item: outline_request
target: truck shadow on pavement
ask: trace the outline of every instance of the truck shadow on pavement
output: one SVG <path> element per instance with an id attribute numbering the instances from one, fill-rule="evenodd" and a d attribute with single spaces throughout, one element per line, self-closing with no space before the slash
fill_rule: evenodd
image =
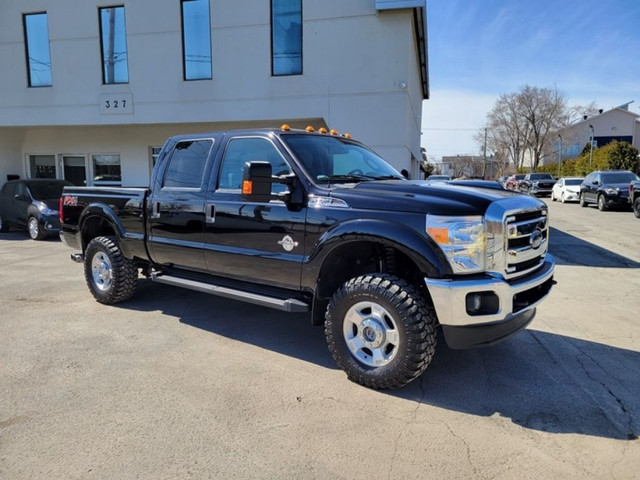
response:
<path id="1" fill-rule="evenodd" d="M 584 340 L 528 329 L 510 340 L 490 348 L 461 351 L 448 350 L 441 337 L 433 362 L 421 377 L 403 389 L 378 393 L 424 404 L 484 417 L 500 416 L 523 427 L 544 432 L 581 434 L 615 439 L 635 440 L 640 432 L 640 353 Z M 312 327 L 308 314 L 289 314 L 240 302 L 160 285 L 140 280 L 138 295 L 125 308 L 143 311 L 159 311 L 178 318 L 181 323 L 218 335 L 292 357 L 333 370 L 337 368 L 327 348 L 322 328 Z M 340 376 L 344 382 L 348 382 L 346 376 Z"/>
<path id="2" fill-rule="evenodd" d="M 540 331 L 528 329 L 515 337 L 490 348 L 461 351 L 454 351 L 440 344 L 432 363 L 420 380 L 392 394 L 402 398 L 483 417 L 500 416 L 526 428 L 553 433 L 578 434 L 624 440 L 637 440 L 640 428 L 640 353 L 607 345 Z"/>
<path id="3" fill-rule="evenodd" d="M 550 227 L 550 241 L 549 252 L 555 257 L 557 265 L 581 266 L 585 266 L 611 268 L 640 268 L 640 263 L 572 235 L 556 228 Z"/>

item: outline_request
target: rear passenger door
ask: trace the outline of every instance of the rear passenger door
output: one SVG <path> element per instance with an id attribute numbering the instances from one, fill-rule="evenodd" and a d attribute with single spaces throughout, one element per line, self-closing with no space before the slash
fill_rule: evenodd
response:
<path id="1" fill-rule="evenodd" d="M 213 138 L 180 139 L 155 167 L 158 172 L 154 177 L 151 194 L 147 206 L 149 252 L 153 261 L 164 266 L 184 268 L 202 271 L 206 270 L 203 251 L 204 237 L 206 184 L 205 173 L 210 166 L 208 161 L 211 156 L 217 139 Z"/>
<path id="2" fill-rule="evenodd" d="M 208 270 L 212 274 L 286 288 L 299 288 L 304 246 L 306 207 L 292 212 L 282 200 L 272 200 L 268 202 L 247 202 L 241 195 L 243 167 L 246 162 L 265 161 L 271 163 L 273 175 L 284 175 L 292 171 L 277 139 L 266 136 L 248 134 L 231 138 L 226 144 L 220 160 L 219 174 L 213 176 L 206 201 L 207 219 L 205 230 L 205 257 Z M 275 183 L 272 187 L 272 194 L 286 191 L 286 186 Z"/>

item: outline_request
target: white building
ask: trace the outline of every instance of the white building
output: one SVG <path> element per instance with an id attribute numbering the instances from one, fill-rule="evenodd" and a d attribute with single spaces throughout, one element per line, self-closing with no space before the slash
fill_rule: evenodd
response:
<path id="1" fill-rule="evenodd" d="M 67 178 L 78 184 L 147 185 L 154 155 L 167 137 L 175 134 L 261 126 L 278 127 L 285 122 L 294 127 L 325 126 L 349 133 L 371 146 L 398 169 L 406 169 L 417 177 L 420 157 L 421 104 L 428 96 L 425 0 L 327 0 L 320 2 L 305 0 L 123 0 L 112 4 L 99 0 L 1 0 L 0 11 L 0 185 L 10 176 Z"/>
<path id="2" fill-rule="evenodd" d="M 629 110 L 629 106 L 632 101 L 606 111 L 600 110 L 598 114 L 585 117 L 579 121 L 560 131 L 554 141 L 554 154 L 545 157 L 545 164 L 558 162 L 558 153 L 560 149 L 560 139 L 562 139 L 562 159 L 578 157 L 585 147 L 592 139 L 594 148 L 601 147 L 615 140 L 628 142 L 640 150 L 640 115 L 634 113 Z"/>

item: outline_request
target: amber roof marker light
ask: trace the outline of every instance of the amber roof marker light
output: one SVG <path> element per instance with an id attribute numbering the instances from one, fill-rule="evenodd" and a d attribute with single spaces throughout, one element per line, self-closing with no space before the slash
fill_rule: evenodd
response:
<path id="1" fill-rule="evenodd" d="M 279 128 L 283 131 L 290 131 L 291 128 L 290 125 L 286 124 L 284 124 Z"/>

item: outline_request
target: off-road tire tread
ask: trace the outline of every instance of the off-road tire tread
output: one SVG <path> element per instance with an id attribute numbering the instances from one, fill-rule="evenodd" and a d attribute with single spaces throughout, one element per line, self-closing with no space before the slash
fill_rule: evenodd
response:
<path id="1" fill-rule="evenodd" d="M 325 334 L 329 349 L 338 366 L 345 371 L 351 381 L 373 389 L 394 389 L 402 387 L 419 377 L 429 365 L 435 352 L 437 337 L 437 319 L 434 309 L 414 287 L 396 276 L 385 274 L 373 274 L 356 277 L 350 280 L 335 292 L 328 306 L 325 318 Z M 405 328 L 406 334 L 406 346 L 391 363 L 379 368 L 369 368 L 357 361 L 347 349 L 342 332 L 342 318 L 333 318 L 342 304 L 352 305 L 360 300 L 379 296 L 400 314 L 401 318 L 395 318 L 399 329 Z"/>
<path id="2" fill-rule="evenodd" d="M 100 303 L 107 305 L 115 304 L 123 302 L 132 298 L 136 291 L 138 276 L 138 270 L 134 262 L 124 257 L 119 247 L 114 238 L 100 236 L 91 240 L 85 252 L 85 261 L 84 268 L 85 278 L 90 291 L 96 300 Z M 98 250 L 104 251 L 110 258 L 112 265 L 112 285 L 110 289 L 104 292 L 94 288 L 93 278 L 91 272 L 91 262 L 94 255 Z"/>

